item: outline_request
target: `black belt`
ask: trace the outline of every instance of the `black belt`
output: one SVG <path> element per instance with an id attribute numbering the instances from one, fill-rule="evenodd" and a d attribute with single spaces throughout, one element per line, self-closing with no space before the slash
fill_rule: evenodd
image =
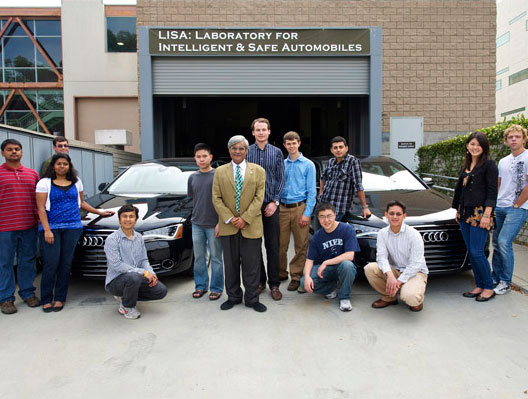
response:
<path id="1" fill-rule="evenodd" d="M 300 206 L 306 202 L 306 200 L 301 201 L 296 203 L 287 204 L 281 203 L 281 205 L 287 208 L 294 208 Z"/>

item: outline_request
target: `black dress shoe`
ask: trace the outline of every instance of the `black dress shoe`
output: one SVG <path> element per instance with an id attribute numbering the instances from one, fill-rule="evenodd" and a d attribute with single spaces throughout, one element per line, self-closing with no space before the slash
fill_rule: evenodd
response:
<path id="1" fill-rule="evenodd" d="M 221 304 L 220 309 L 223 310 L 227 310 L 231 309 L 236 305 L 240 304 L 242 302 L 236 302 L 228 299 L 228 300 Z"/>
<path id="2" fill-rule="evenodd" d="M 488 297 L 483 297 L 479 294 L 476 298 L 476 301 L 479 302 L 484 302 L 488 301 L 496 296 L 496 294 L 493 290 L 493 293 Z"/>
<path id="3" fill-rule="evenodd" d="M 251 305 L 246 305 L 247 307 L 251 307 L 256 311 L 261 313 L 266 311 L 267 309 L 267 307 L 263 304 L 259 302 L 257 302 Z"/>
<path id="4" fill-rule="evenodd" d="M 475 298 L 481 294 L 479 293 L 465 292 L 461 295 L 463 295 L 463 297 L 470 298 Z"/>

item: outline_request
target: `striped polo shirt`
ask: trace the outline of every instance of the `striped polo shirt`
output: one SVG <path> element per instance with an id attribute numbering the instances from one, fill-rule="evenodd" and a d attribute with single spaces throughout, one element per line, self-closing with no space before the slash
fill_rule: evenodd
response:
<path id="1" fill-rule="evenodd" d="M 279 201 L 285 186 L 285 176 L 284 157 L 280 149 L 268 143 L 262 151 L 256 144 L 250 145 L 246 156 L 247 161 L 258 165 L 265 169 L 266 174 L 265 193 L 263 204 L 264 206 L 273 201 Z"/>
<path id="2" fill-rule="evenodd" d="M 39 177 L 38 173 L 34 170 L 21 165 L 17 170 L 7 166 L 5 163 L 0 166 L 0 232 L 24 230 L 37 226 L 38 216 L 35 197 L 35 190 Z"/>

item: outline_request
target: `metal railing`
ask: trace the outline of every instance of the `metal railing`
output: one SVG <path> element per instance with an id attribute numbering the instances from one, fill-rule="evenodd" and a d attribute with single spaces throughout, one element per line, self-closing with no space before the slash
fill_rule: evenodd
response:
<path id="1" fill-rule="evenodd" d="M 434 178 L 457 181 L 458 179 L 459 178 L 447 176 L 434 174 L 426 173 L 420 173 L 421 176 L 424 176 Z M 454 189 L 448 187 L 440 186 L 435 184 L 431 187 L 437 189 L 444 190 L 448 192 L 453 193 Z"/>

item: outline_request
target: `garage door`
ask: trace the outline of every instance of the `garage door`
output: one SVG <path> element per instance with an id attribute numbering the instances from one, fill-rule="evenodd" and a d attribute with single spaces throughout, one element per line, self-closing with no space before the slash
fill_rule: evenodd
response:
<path id="1" fill-rule="evenodd" d="M 153 95 L 369 95 L 369 57 L 338 57 L 240 58 L 211 58 L 153 57 Z"/>

